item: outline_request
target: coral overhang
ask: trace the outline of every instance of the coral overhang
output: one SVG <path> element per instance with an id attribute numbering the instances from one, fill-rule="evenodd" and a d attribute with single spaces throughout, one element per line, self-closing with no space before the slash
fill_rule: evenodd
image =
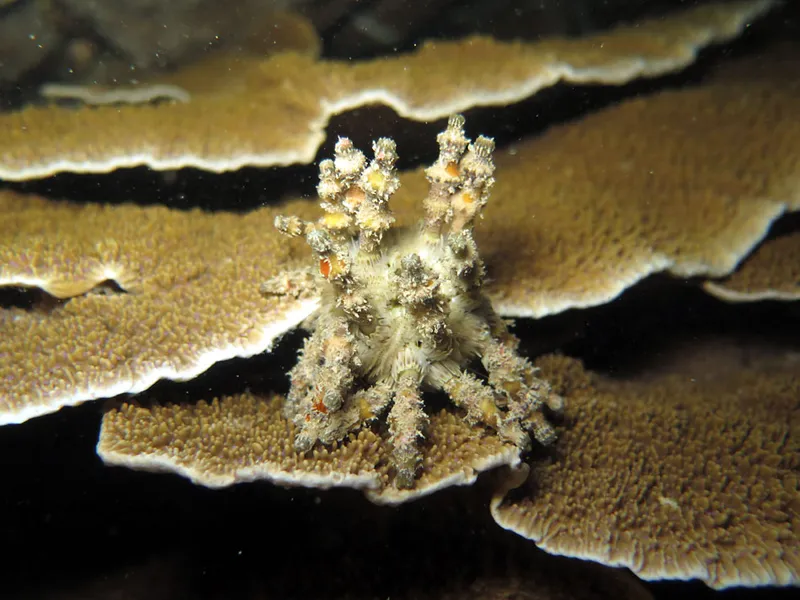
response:
<path id="1" fill-rule="evenodd" d="M 317 280 L 322 298 L 320 308 L 304 325 L 313 332 L 304 345 L 298 364 L 291 371 L 291 386 L 284 411 L 298 429 L 294 447 L 304 453 L 317 443 L 330 444 L 340 441 L 350 432 L 386 414 L 398 487 L 413 487 L 420 460 L 419 444 L 428 422 L 422 390 L 443 390 L 471 424 L 494 427 L 502 439 L 524 449 L 530 445 L 530 433 L 541 444 L 550 444 L 555 436 L 544 410 L 561 411 L 562 402 L 527 359 L 517 355 L 517 342 L 482 291 L 485 269 L 473 236 L 473 225 L 487 201 L 494 181 L 493 140 L 480 136 L 472 143 L 465 137 L 463 116 L 450 117 L 446 130 L 438 136 L 440 156 L 426 172 L 431 187 L 423 203 L 425 218 L 416 228 L 392 228 L 394 218 L 387 202 L 400 185 L 394 168 L 397 157 L 394 141 L 383 137 L 373 144 L 374 157 L 370 163 L 348 138 L 338 140 L 334 159 L 321 162 L 318 192 L 325 215 L 313 224 L 294 217 L 277 217 L 276 228 L 290 236 L 305 236 L 319 263 Z"/>

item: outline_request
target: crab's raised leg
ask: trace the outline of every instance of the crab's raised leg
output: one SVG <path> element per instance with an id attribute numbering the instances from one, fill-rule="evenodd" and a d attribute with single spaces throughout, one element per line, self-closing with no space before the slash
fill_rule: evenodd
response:
<path id="1" fill-rule="evenodd" d="M 474 143 L 470 143 L 464 132 L 464 117 L 460 115 L 452 115 L 448 121 L 447 128 L 437 136 L 440 151 L 437 160 L 425 171 L 430 184 L 429 193 L 423 203 L 425 214 L 425 228 L 428 234 L 434 237 L 445 234 L 449 231 L 455 233 L 472 228 L 473 222 L 487 202 L 491 188 L 494 184 L 492 155 L 494 148 L 493 140 L 484 136 L 479 136 Z"/>

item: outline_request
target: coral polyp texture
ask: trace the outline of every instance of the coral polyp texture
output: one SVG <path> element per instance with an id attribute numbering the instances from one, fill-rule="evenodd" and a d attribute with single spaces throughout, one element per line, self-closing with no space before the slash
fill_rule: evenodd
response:
<path id="1" fill-rule="evenodd" d="M 492 515 L 499 525 L 532 540 L 546 552 L 629 569 L 641 579 L 699 580 L 716 589 L 744 586 L 798 586 L 800 582 L 800 479 L 797 475 L 800 458 L 800 384 L 795 347 L 761 345 L 752 338 L 743 346 L 741 337 L 709 336 L 694 329 L 691 341 L 664 345 L 668 332 L 652 335 L 653 344 L 660 344 L 658 361 L 624 377 L 611 377 L 587 370 L 573 359 L 551 355 L 539 359 L 536 364 L 565 398 L 566 408 L 552 460 L 531 461 L 529 478 L 517 489 L 501 489 L 492 501 Z"/>
<path id="2" fill-rule="evenodd" d="M 373 144 L 374 157 L 370 163 L 348 138 L 338 140 L 334 159 L 321 162 L 318 192 L 325 215 L 313 224 L 294 217 L 276 217 L 276 228 L 293 237 L 304 235 L 318 261 L 321 307 L 305 324 L 312 331 L 293 370 L 284 414 L 298 427 L 295 448 L 304 453 L 318 443 L 333 444 L 355 429 L 386 414 L 397 486 L 413 487 L 421 456 L 419 446 L 429 423 L 422 390 L 443 391 L 464 413 L 469 424 L 486 424 L 497 430 L 501 438 L 523 449 L 531 443 L 530 433 L 538 443 L 549 444 L 556 437 L 543 409 L 561 410 L 561 401 L 528 361 L 517 354 L 517 342 L 482 291 L 485 269 L 473 236 L 473 224 L 486 204 L 494 182 L 493 141 L 483 135 L 470 144 L 464 133 L 462 116 L 451 116 L 445 131 L 438 135 L 439 157 L 426 172 L 430 190 L 423 202 L 424 218 L 415 228 L 392 228 L 394 217 L 387 203 L 400 184 L 394 167 L 397 157 L 394 141 L 384 137 Z M 473 368 L 480 363 L 487 377 L 476 376 Z"/>
<path id="3" fill-rule="evenodd" d="M 425 122 L 479 106 L 502 106 L 518 102 L 558 83 L 619 85 L 640 77 L 653 77 L 677 71 L 693 63 L 701 48 L 730 40 L 773 7 L 774 0 L 747 0 L 740 2 L 709 3 L 581 38 L 557 37 L 531 42 L 505 42 L 478 36 L 453 41 L 433 40 L 420 45 L 419 50 L 361 61 L 320 60 L 314 56 L 316 46 L 298 23 L 271 28 L 255 38 L 276 39 L 273 46 L 295 50 L 271 55 L 239 53 L 218 55 L 142 86 L 117 88 L 46 86 L 41 94 L 52 99 L 76 99 L 86 105 L 78 109 L 56 105 L 29 106 L 19 111 L 0 114 L 0 129 L 4 134 L 0 154 L 0 180 L 31 180 L 62 172 L 99 173 L 141 165 L 161 170 L 195 167 L 215 172 L 231 171 L 246 166 L 268 167 L 311 162 L 325 139 L 327 124 L 333 116 L 371 105 L 386 105 L 403 118 Z M 297 31 L 298 46 L 288 45 L 286 31 Z"/>

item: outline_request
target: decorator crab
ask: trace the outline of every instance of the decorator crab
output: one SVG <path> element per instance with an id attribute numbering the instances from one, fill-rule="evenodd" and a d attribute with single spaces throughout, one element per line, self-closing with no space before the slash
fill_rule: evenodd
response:
<path id="1" fill-rule="evenodd" d="M 398 487 L 412 487 L 420 461 L 419 444 L 428 422 L 422 390 L 441 390 L 463 411 L 467 422 L 492 426 L 502 438 L 524 449 L 530 444 L 529 432 L 541 444 L 551 444 L 555 433 L 543 414 L 544 406 L 560 412 L 563 403 L 546 382 L 536 377 L 536 369 L 516 352 L 518 343 L 482 291 L 485 269 L 473 237 L 473 223 L 487 202 L 494 180 L 493 139 L 481 136 L 471 143 L 465 136 L 463 116 L 451 116 L 445 131 L 438 135 L 439 157 L 426 172 L 431 187 L 423 203 L 425 218 L 416 228 L 391 228 L 395 219 L 387 204 L 398 187 L 395 141 L 384 137 L 373 143 L 374 158 L 370 161 L 345 138 L 338 139 L 334 159 L 321 162 L 318 192 L 325 215 L 313 224 L 294 217 L 277 217 L 276 227 L 289 236 L 305 236 L 318 261 L 321 307 L 304 325 L 313 332 L 304 345 L 298 364 L 291 370 L 291 386 L 284 412 L 299 429 L 294 443 L 298 451 L 308 451 L 315 443 L 331 444 L 386 412 Z"/>

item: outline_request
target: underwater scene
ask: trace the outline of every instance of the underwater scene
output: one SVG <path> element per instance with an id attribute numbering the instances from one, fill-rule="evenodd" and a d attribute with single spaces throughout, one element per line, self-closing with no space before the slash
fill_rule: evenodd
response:
<path id="1" fill-rule="evenodd" d="M 800 4 L 784 0 L 172 0 L 0 0 L 0 538 L 7 549 L 0 570 L 1 600 L 786 600 L 798 596 L 800 561 Z"/>

